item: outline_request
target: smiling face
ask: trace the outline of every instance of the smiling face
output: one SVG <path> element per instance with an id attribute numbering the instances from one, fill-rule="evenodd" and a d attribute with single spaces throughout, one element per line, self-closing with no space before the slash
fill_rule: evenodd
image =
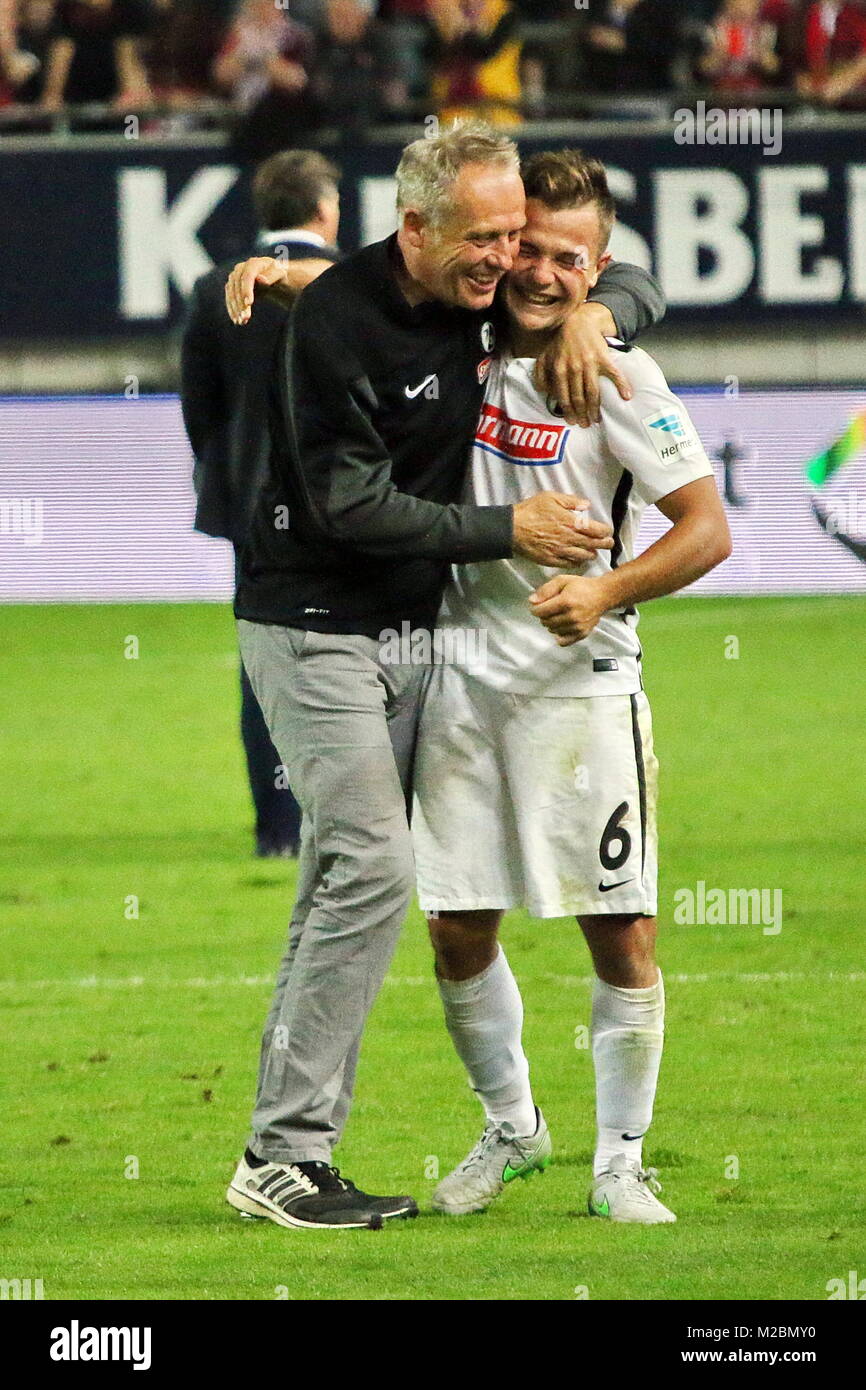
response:
<path id="1" fill-rule="evenodd" d="M 494 165 L 465 164 L 452 184 L 450 213 L 440 226 L 432 225 L 411 208 L 404 213 L 400 242 L 409 275 L 432 297 L 446 304 L 478 311 L 491 306 L 500 279 L 511 269 L 525 221 L 525 196 L 518 170 Z"/>
<path id="2" fill-rule="evenodd" d="M 548 333 L 559 327 L 570 313 L 584 301 L 611 257 L 600 249 L 602 236 L 597 203 L 589 203 L 577 208 L 551 209 L 539 199 L 529 198 L 526 203 L 527 219 L 506 287 L 505 296 L 509 314 L 522 333 Z"/>

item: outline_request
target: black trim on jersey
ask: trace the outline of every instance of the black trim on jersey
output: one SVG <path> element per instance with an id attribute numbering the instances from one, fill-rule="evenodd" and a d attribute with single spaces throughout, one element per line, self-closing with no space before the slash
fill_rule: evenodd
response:
<path id="1" fill-rule="evenodd" d="M 630 698 L 632 729 L 638 780 L 641 830 L 641 864 L 643 877 L 645 861 L 647 813 L 645 771 L 638 717 L 636 695 L 632 694 Z"/>
<path id="2" fill-rule="evenodd" d="M 613 570 L 617 565 L 622 552 L 621 528 L 625 519 L 630 494 L 633 484 L 633 476 L 628 470 L 624 470 L 617 486 L 611 505 L 611 516 L 613 531 L 613 547 L 610 553 L 610 566 Z"/>

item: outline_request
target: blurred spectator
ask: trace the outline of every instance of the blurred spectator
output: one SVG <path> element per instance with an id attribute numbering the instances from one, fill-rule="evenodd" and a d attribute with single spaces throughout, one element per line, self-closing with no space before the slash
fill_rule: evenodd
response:
<path id="1" fill-rule="evenodd" d="M 194 107 L 199 98 L 214 96 L 212 70 L 226 34 L 228 21 L 213 0 L 151 0 L 155 15 L 153 31 L 146 55 L 147 68 L 152 88 L 158 101 L 179 109 Z"/>
<path id="2" fill-rule="evenodd" d="M 478 111 L 493 124 L 511 124 L 520 121 L 519 107 L 522 99 L 519 17 L 509 0 L 429 0 L 428 11 L 431 27 L 430 59 L 432 66 L 431 95 L 439 115 L 448 120 L 470 115 Z"/>
<path id="3" fill-rule="evenodd" d="M 683 19 L 674 0 L 606 0 L 584 29 L 581 44 L 583 52 L 585 78 L 591 91 L 601 93 L 640 93 L 669 90 L 674 84 L 673 66 L 682 52 L 681 31 Z"/>
<path id="4" fill-rule="evenodd" d="M 242 114 L 235 138 L 238 152 L 254 160 L 262 159 L 282 148 L 298 143 L 298 135 L 312 123 L 308 86 L 314 51 L 313 36 L 309 29 L 291 18 L 271 0 L 243 0 L 214 65 L 213 76 L 218 86 L 229 94 Z"/>
<path id="5" fill-rule="evenodd" d="M 777 28 L 763 17 L 761 0 L 724 0 L 720 10 L 709 31 L 707 48 L 699 61 L 699 71 L 718 92 L 747 92 L 759 90 L 777 80 L 781 65 L 777 47 Z"/>
<path id="6" fill-rule="evenodd" d="M 597 16 L 593 16 L 581 35 L 586 79 L 592 92 L 604 93 L 632 88 L 631 73 L 635 58 L 634 46 L 630 31 L 632 27 L 629 23 L 641 0 L 606 0 Z"/>
<path id="7" fill-rule="evenodd" d="M 806 71 L 802 74 L 798 85 L 803 93 L 830 105 L 844 104 L 862 107 L 866 98 L 866 4 L 861 0 L 848 0 L 848 3 L 817 3 L 810 6 L 806 16 L 805 37 L 805 53 Z"/>
<path id="8" fill-rule="evenodd" d="M 5 61 L 9 52 L 14 52 L 16 44 L 17 5 L 16 0 L 0 0 L 0 57 Z"/>
<path id="9" fill-rule="evenodd" d="M 844 7 L 844 0 L 819 0 L 819 3 L 810 4 L 807 9 L 804 22 L 803 53 L 805 64 L 805 75 L 808 80 L 804 84 L 804 90 L 810 90 L 813 82 L 820 86 L 830 71 L 830 54 L 840 14 Z"/>
<path id="10" fill-rule="evenodd" d="M 7 104 L 12 98 L 13 90 L 28 78 L 32 69 L 25 56 L 18 47 L 17 30 L 17 13 L 16 0 L 0 0 L 0 105 Z"/>
<path id="11" fill-rule="evenodd" d="M 8 100 L 23 104 L 31 104 L 39 100 L 44 79 L 43 74 L 52 35 L 56 0 L 20 0 L 17 9 L 17 28 L 12 30 L 13 39 L 10 60 L 4 58 L 4 69 L 7 73 Z M 8 6 L 8 14 L 14 14 L 14 6 Z M 4 51 L 3 41 L 0 41 L 0 51 Z"/>
<path id="12" fill-rule="evenodd" d="M 802 56 L 802 33 L 804 25 L 805 0 L 764 0 L 760 13 L 762 19 L 776 29 L 776 40 L 775 49 L 780 61 L 779 71 L 775 80 L 785 86 L 794 87 Z"/>
<path id="13" fill-rule="evenodd" d="M 19 16 L 16 0 L 0 0 L 0 108 L 20 98 L 20 90 L 33 76 L 37 69 L 35 57 L 22 46 L 23 41 L 19 31 Z"/>
<path id="14" fill-rule="evenodd" d="M 152 14 L 145 0 L 58 0 L 41 103 L 46 110 L 58 110 L 65 104 L 90 103 L 113 103 L 121 108 L 147 104 L 152 98 L 139 52 L 139 40 L 149 32 Z"/>
<path id="15" fill-rule="evenodd" d="M 427 93 L 428 77 L 425 58 L 428 33 L 426 20 L 428 9 L 428 0 L 382 0 L 379 9 L 379 16 L 388 23 L 395 47 L 396 59 L 399 65 L 400 74 L 410 96 L 419 98 Z"/>
<path id="16" fill-rule="evenodd" d="M 14 98 L 14 87 L 29 76 L 29 69 L 22 69 L 18 63 L 19 50 L 17 46 L 15 0 L 0 0 L 0 108 L 9 104 Z"/>
<path id="17" fill-rule="evenodd" d="M 407 97 L 407 86 L 401 75 L 397 52 L 388 26 L 375 17 L 373 0 L 326 0 L 326 25 L 319 39 L 311 80 L 311 92 L 317 118 L 321 123 L 347 131 L 358 130 L 386 117 L 404 105 Z"/>

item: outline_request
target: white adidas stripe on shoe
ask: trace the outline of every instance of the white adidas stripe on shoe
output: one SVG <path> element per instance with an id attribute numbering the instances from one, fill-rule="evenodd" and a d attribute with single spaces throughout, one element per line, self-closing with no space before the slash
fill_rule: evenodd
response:
<path id="1" fill-rule="evenodd" d="M 226 1192 L 226 1200 L 236 1210 L 247 1216 L 268 1218 L 280 1226 L 301 1229 L 382 1228 L 382 1215 L 368 1206 L 364 1194 L 360 1194 L 349 1184 L 337 1182 L 324 1191 L 298 1165 L 270 1163 L 253 1168 L 243 1156 Z"/>

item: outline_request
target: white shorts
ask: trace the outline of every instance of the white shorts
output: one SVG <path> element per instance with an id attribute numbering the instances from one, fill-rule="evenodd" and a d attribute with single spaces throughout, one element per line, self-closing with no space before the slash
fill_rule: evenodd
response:
<path id="1" fill-rule="evenodd" d="M 426 912 L 525 907 L 539 919 L 572 915 L 655 915 L 657 910 L 657 764 L 653 750 L 650 708 L 644 693 L 590 697 L 533 697 L 496 692 L 450 666 L 435 667 L 423 707 L 415 769 L 415 797 L 412 822 L 420 906 Z"/>

